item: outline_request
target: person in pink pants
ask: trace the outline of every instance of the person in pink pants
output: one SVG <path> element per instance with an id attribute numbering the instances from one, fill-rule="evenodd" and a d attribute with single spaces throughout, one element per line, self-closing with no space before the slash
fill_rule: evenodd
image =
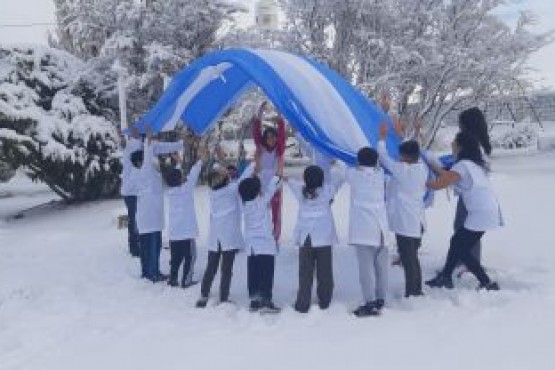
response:
<path id="1" fill-rule="evenodd" d="M 283 172 L 284 162 L 284 155 L 286 140 L 285 121 L 280 115 L 277 121 L 277 128 L 271 127 L 262 130 L 262 116 L 267 104 L 265 101 L 260 107 L 257 115 L 253 119 L 253 137 L 256 147 L 256 151 L 255 155 L 257 170 L 261 183 L 262 193 L 266 190 L 273 176 L 276 175 L 281 176 Z M 278 241 L 281 233 L 281 215 L 282 191 L 278 190 L 275 194 L 271 201 L 273 229 L 273 234 L 276 241 Z"/>

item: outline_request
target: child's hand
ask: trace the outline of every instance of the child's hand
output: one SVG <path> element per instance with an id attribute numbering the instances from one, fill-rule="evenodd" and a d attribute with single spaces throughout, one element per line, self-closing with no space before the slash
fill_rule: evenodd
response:
<path id="1" fill-rule="evenodd" d="M 384 140 L 387 136 L 388 132 L 388 123 L 384 121 L 384 122 L 381 123 L 380 128 L 379 134 L 380 140 Z"/>
<path id="2" fill-rule="evenodd" d="M 260 105 L 257 117 L 260 119 L 262 116 L 267 107 L 267 101 L 265 101 Z"/>
<path id="3" fill-rule="evenodd" d="M 175 152 L 170 154 L 171 158 L 178 164 L 182 163 L 182 159 L 179 153 L 180 152 Z"/>
<path id="4" fill-rule="evenodd" d="M 396 133 L 398 135 L 402 137 L 404 136 L 405 128 L 399 116 L 393 118 L 393 124 L 394 130 Z"/>
<path id="5" fill-rule="evenodd" d="M 391 104 L 391 98 L 388 93 L 387 91 L 383 90 L 382 91 L 380 94 L 379 104 L 382 109 L 385 113 L 389 112 Z"/>

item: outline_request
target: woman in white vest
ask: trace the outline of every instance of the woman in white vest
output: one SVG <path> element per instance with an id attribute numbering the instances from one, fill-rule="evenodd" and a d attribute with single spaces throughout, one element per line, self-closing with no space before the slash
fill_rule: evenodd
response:
<path id="1" fill-rule="evenodd" d="M 456 158 L 456 164 L 448 171 L 437 168 L 438 178 L 428 183 L 429 187 L 435 190 L 442 189 L 454 184 L 456 190 L 460 195 L 468 214 L 462 227 L 456 230 L 452 237 L 444 269 L 434 278 L 425 283 L 432 287 L 443 287 L 453 289 L 452 275 L 455 268 L 459 262 L 464 263 L 470 272 L 474 274 L 480 283 L 479 289 L 499 290 L 498 284 L 492 281 L 476 258 L 472 255 L 471 250 L 487 231 L 504 225 L 499 205 L 488 176 L 488 167 L 484 159 L 478 142 L 475 137 L 465 132 L 459 132 L 452 145 L 453 153 Z"/>
<path id="2" fill-rule="evenodd" d="M 293 179 L 288 182 L 292 192 L 299 204 L 298 215 L 293 237 L 294 244 L 299 246 L 299 287 L 296 302 L 294 306 L 295 310 L 302 313 L 309 312 L 314 274 L 316 270 L 317 293 L 320 309 L 328 309 L 332 298 L 334 283 L 333 278 L 332 255 L 332 246 L 338 243 L 338 239 L 331 207 L 332 201 L 344 180 L 342 176 L 332 177 L 330 183 L 324 183 L 324 172 L 319 166 L 311 165 L 304 170 L 304 183 Z"/>

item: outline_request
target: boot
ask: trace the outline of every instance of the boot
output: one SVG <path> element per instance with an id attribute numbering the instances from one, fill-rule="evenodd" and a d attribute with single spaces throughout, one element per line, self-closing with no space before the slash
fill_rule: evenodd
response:
<path id="1" fill-rule="evenodd" d="M 261 307 L 261 305 L 260 300 L 259 300 L 255 298 L 250 301 L 249 311 L 251 312 L 255 312 L 259 310 Z"/>
<path id="2" fill-rule="evenodd" d="M 425 284 L 433 288 L 442 288 L 453 289 L 454 287 L 453 283 L 452 278 L 447 276 L 442 273 L 438 273 L 435 278 L 432 279 L 425 282 Z"/>
<path id="3" fill-rule="evenodd" d="M 280 313 L 281 309 L 274 305 L 274 304 L 271 300 L 265 299 L 260 302 L 260 310 L 259 310 L 261 314 L 275 314 Z"/>
<path id="4" fill-rule="evenodd" d="M 352 312 L 357 317 L 362 318 L 360 317 L 377 316 L 381 313 L 380 312 L 375 306 L 374 302 L 368 302 L 363 305 L 360 306 Z"/>
<path id="5" fill-rule="evenodd" d="M 385 303 L 384 299 L 377 299 L 377 300 L 373 302 L 374 306 L 377 310 L 381 311 L 385 305 Z"/>
<path id="6" fill-rule="evenodd" d="M 209 297 L 202 297 L 198 299 L 195 306 L 198 308 L 205 308 L 207 306 L 208 298 Z"/>
<path id="7" fill-rule="evenodd" d="M 482 290 L 484 289 L 488 291 L 499 291 L 500 289 L 500 288 L 497 282 L 491 282 L 484 284 L 480 284 L 480 287 L 479 285 L 478 290 Z"/>

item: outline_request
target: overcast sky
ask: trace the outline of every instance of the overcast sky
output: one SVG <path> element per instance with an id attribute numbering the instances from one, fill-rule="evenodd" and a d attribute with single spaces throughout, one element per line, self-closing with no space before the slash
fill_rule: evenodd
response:
<path id="1" fill-rule="evenodd" d="M 47 40 L 47 33 L 50 26 L 39 25 L 31 27 L 5 27 L 9 25 L 19 25 L 35 23 L 54 23 L 54 8 L 52 0 L 0 0 L 0 43 L 36 43 L 45 44 Z M 518 10 L 527 9 L 532 11 L 538 16 L 538 23 L 534 30 L 540 32 L 555 29 L 555 0 L 509 0 L 511 5 L 502 10 L 502 16 L 509 21 L 514 22 L 518 15 Z M 538 87 L 546 86 L 555 89 L 555 42 L 534 55 L 530 61 L 530 66 L 538 71 L 532 76 L 543 81 L 538 83 Z M 251 4 L 256 0 L 243 0 L 244 3 Z"/>

